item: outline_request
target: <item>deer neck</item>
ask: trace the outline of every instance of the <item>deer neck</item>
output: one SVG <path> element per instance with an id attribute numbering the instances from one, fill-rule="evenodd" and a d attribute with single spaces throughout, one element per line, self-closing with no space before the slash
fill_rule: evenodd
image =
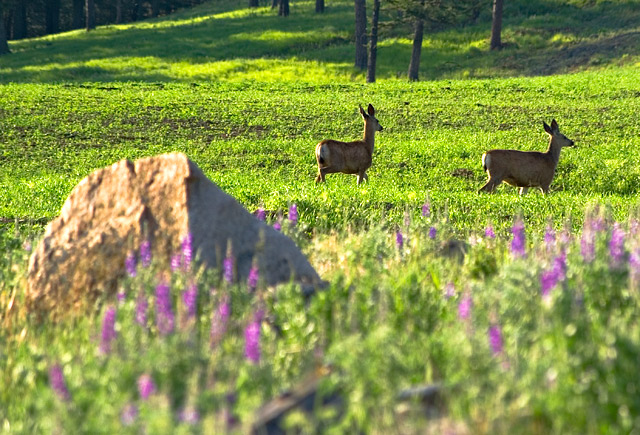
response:
<path id="1" fill-rule="evenodd" d="M 370 154 L 374 153 L 373 152 L 374 146 L 375 130 L 375 126 L 372 124 L 365 123 L 364 135 L 363 136 L 363 141 L 367 148 Z"/>
<path id="2" fill-rule="evenodd" d="M 556 167 L 559 161 L 560 154 L 561 150 L 562 147 L 552 138 L 551 137 L 549 144 L 548 150 L 547 150 L 546 154 L 549 155 L 554 164 L 554 167 Z"/>

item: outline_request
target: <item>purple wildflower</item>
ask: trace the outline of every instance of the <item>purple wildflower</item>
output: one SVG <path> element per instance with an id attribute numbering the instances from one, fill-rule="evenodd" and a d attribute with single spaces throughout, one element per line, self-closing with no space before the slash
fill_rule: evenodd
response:
<path id="1" fill-rule="evenodd" d="M 217 346 L 226 331 L 226 327 L 228 320 L 230 316 L 231 310 L 230 304 L 228 298 L 225 298 L 220 304 L 217 309 L 212 320 L 210 334 L 210 344 L 212 349 Z"/>
<path id="2" fill-rule="evenodd" d="M 489 329 L 488 333 L 491 350 L 494 356 L 501 354 L 503 351 L 503 343 L 501 330 L 498 325 L 492 325 Z"/>
<path id="3" fill-rule="evenodd" d="M 436 237 L 437 231 L 435 227 L 433 226 L 432 225 L 429 229 L 428 235 L 430 239 L 435 239 Z"/>
<path id="4" fill-rule="evenodd" d="M 612 263 L 615 267 L 621 265 L 624 259 L 625 252 L 624 247 L 625 238 L 625 234 L 624 230 L 620 227 L 619 223 L 615 222 L 613 226 L 611 237 L 609 243 L 609 251 L 611 258 Z"/>
<path id="5" fill-rule="evenodd" d="M 149 374 L 143 374 L 137 379 L 137 384 L 139 393 L 142 400 L 147 400 L 150 396 L 156 392 L 156 387 L 154 382 L 152 378 Z"/>
<path id="6" fill-rule="evenodd" d="M 117 296 L 117 300 L 120 305 L 121 305 L 125 302 L 126 296 L 126 294 L 124 290 L 123 291 L 119 291 L 116 296 Z"/>
<path id="7" fill-rule="evenodd" d="M 196 284 L 192 283 L 182 294 L 182 300 L 185 307 L 188 318 L 192 318 L 196 316 L 197 308 L 197 303 L 198 289 Z"/>
<path id="8" fill-rule="evenodd" d="M 170 263 L 170 268 L 172 272 L 175 272 L 180 269 L 181 261 L 181 255 L 179 254 L 175 254 L 171 256 Z"/>
<path id="9" fill-rule="evenodd" d="M 595 259 L 595 232 L 589 227 L 585 226 L 583 229 L 582 235 L 580 243 L 581 249 L 580 248 L 581 254 L 585 262 L 590 263 Z"/>
<path id="10" fill-rule="evenodd" d="M 298 219 L 298 215 L 297 206 L 294 202 L 289 208 L 289 213 L 288 218 L 292 226 L 293 226 L 297 225 Z"/>
<path id="11" fill-rule="evenodd" d="M 256 289 L 258 284 L 259 276 L 259 270 L 257 266 L 254 263 L 250 269 L 247 280 L 247 285 L 250 292 L 254 292 Z"/>
<path id="12" fill-rule="evenodd" d="M 455 287 L 453 283 L 452 282 L 448 282 L 445 286 L 445 288 L 444 295 L 446 299 L 449 299 L 455 295 Z"/>
<path id="13" fill-rule="evenodd" d="M 30 240 L 25 240 L 27 241 L 24 241 L 22 246 L 25 251 L 27 252 L 31 252 L 32 250 L 32 244 Z"/>
<path id="14" fill-rule="evenodd" d="M 277 231 L 281 231 L 281 223 L 278 221 L 277 221 L 273 224 L 273 228 Z"/>
<path id="15" fill-rule="evenodd" d="M 223 276 L 225 281 L 229 284 L 231 284 L 233 280 L 233 275 L 234 261 L 233 257 L 230 255 L 224 259 L 223 264 Z"/>
<path id="16" fill-rule="evenodd" d="M 156 301 L 156 324 L 158 331 L 161 335 L 165 336 L 172 332 L 173 333 L 175 320 L 172 308 L 170 289 L 169 285 L 165 281 L 161 281 L 157 286 L 155 291 Z"/>
<path id="17" fill-rule="evenodd" d="M 563 250 L 560 254 L 554 258 L 552 268 L 558 277 L 558 281 L 562 281 L 566 278 L 567 264 L 567 253 Z"/>
<path id="18" fill-rule="evenodd" d="M 138 407 L 132 403 L 128 403 L 123 409 L 120 416 L 121 421 L 124 426 L 129 426 L 135 423 L 137 419 L 139 412 Z"/>
<path id="19" fill-rule="evenodd" d="M 102 325 L 102 329 L 100 347 L 100 351 L 102 354 L 106 354 L 110 353 L 111 349 L 111 345 L 112 341 L 116 338 L 115 324 L 116 314 L 116 308 L 111 305 L 105 312 Z"/>
<path id="20" fill-rule="evenodd" d="M 265 208 L 259 207 L 256 211 L 256 215 L 257 219 L 264 222 L 266 219 L 266 213 L 264 209 Z"/>
<path id="21" fill-rule="evenodd" d="M 198 412 L 195 408 L 191 407 L 185 407 L 178 415 L 178 420 L 181 422 L 192 425 L 196 424 L 200 421 L 200 416 Z"/>
<path id="22" fill-rule="evenodd" d="M 137 263 L 135 253 L 132 251 L 130 251 L 127 256 L 125 260 L 125 267 L 127 274 L 131 277 L 135 277 L 137 274 Z"/>
<path id="23" fill-rule="evenodd" d="M 182 255 L 182 266 L 185 271 L 189 270 L 191 263 L 193 254 L 192 250 L 192 246 L 193 238 L 191 233 L 189 232 L 183 240 L 181 245 Z"/>
<path id="24" fill-rule="evenodd" d="M 550 292 L 556 285 L 558 281 L 558 276 L 555 270 L 549 270 L 542 273 L 541 278 L 541 294 L 543 298 L 547 298 L 550 294 Z"/>
<path id="25" fill-rule="evenodd" d="M 135 318 L 136 322 L 142 326 L 146 326 L 147 320 L 148 301 L 144 294 L 145 293 L 140 293 L 137 299 L 135 314 Z"/>
<path id="26" fill-rule="evenodd" d="M 640 279 L 640 248 L 635 248 L 630 254 L 629 259 L 630 275 L 633 283 L 638 283 Z"/>
<path id="27" fill-rule="evenodd" d="M 49 369 L 49 380 L 51 387 L 55 393 L 61 400 L 66 401 L 70 400 L 71 396 L 68 390 L 64 376 L 62 368 L 59 364 L 53 364 Z"/>
<path id="28" fill-rule="evenodd" d="M 555 246 L 556 236 L 555 231 L 552 225 L 548 224 L 545 231 L 544 237 L 544 241 L 546 245 L 547 249 L 547 251 L 551 251 L 553 250 Z"/>
<path id="29" fill-rule="evenodd" d="M 496 235 L 493 226 L 490 224 L 488 224 L 485 229 L 485 237 L 491 239 L 495 239 Z"/>
<path id="30" fill-rule="evenodd" d="M 514 223 L 512 230 L 513 238 L 511 244 L 511 253 L 514 258 L 522 258 L 526 257 L 525 248 L 525 228 L 524 223 L 520 217 Z"/>
<path id="31" fill-rule="evenodd" d="M 422 217 L 429 217 L 430 215 L 430 203 L 428 199 L 427 198 L 422 206 L 421 211 Z"/>
<path id="32" fill-rule="evenodd" d="M 249 324 L 246 328 L 244 332 L 245 340 L 245 357 L 250 361 L 254 363 L 258 363 L 260 359 L 260 349 L 261 319 L 254 318 Z"/>
<path id="33" fill-rule="evenodd" d="M 403 234 L 402 234 L 401 230 L 397 230 L 396 235 L 396 245 L 399 250 L 402 250 L 404 242 Z"/>
<path id="34" fill-rule="evenodd" d="M 461 297 L 458 307 L 458 318 L 461 320 L 465 320 L 469 318 L 471 313 L 472 303 L 472 299 L 470 295 L 466 294 Z"/>
<path id="35" fill-rule="evenodd" d="M 151 242 L 148 240 L 144 240 L 146 241 L 143 241 L 140 247 L 140 255 L 142 266 L 146 268 L 150 266 L 152 257 L 151 248 Z"/>

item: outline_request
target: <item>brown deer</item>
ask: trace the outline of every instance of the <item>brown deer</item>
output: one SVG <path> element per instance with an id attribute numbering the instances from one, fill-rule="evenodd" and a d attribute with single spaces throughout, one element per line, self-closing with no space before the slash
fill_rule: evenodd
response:
<path id="1" fill-rule="evenodd" d="M 318 168 L 318 174 L 316 178 L 316 183 L 325 182 L 325 175 L 331 173 L 337 173 L 356 174 L 358 186 L 364 180 L 369 179 L 365 171 L 372 165 L 372 156 L 374 148 L 374 137 L 376 131 L 382 131 L 383 127 L 379 123 L 375 116 L 375 109 L 370 103 L 366 113 L 360 105 L 360 112 L 365 122 L 363 139 L 350 142 L 344 142 L 328 139 L 322 141 L 316 145 L 315 152 Z"/>
<path id="2" fill-rule="evenodd" d="M 558 124 L 554 118 L 550 126 L 543 122 L 544 129 L 550 136 L 549 149 L 545 152 L 494 149 L 486 152 L 482 156 L 483 169 L 489 173 L 489 180 L 479 191 L 493 192 L 498 185 L 503 181 L 520 189 L 520 195 L 526 194 L 529 187 L 538 187 L 545 194 L 549 191 L 549 187 L 554 176 L 562 147 L 574 147 L 574 141 L 569 139 L 559 131 Z"/>

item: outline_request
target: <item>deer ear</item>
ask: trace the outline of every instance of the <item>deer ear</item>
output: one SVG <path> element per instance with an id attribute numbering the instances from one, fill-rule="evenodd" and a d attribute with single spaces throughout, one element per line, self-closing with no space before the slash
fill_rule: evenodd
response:
<path id="1" fill-rule="evenodd" d="M 552 130 L 551 128 L 547 123 L 543 121 L 544 130 L 549 134 L 551 135 L 552 134 Z"/>
<path id="2" fill-rule="evenodd" d="M 552 132 L 553 131 L 558 132 L 559 130 L 558 124 L 556 120 L 554 119 L 553 118 L 551 125 Z"/>
<path id="3" fill-rule="evenodd" d="M 368 113 L 370 116 L 374 116 L 375 112 L 375 111 L 374 107 L 370 104 L 368 106 Z"/>
<path id="4" fill-rule="evenodd" d="M 366 112 L 364 110 L 360 104 L 359 106 L 359 110 L 361 115 L 366 118 L 367 116 Z"/>

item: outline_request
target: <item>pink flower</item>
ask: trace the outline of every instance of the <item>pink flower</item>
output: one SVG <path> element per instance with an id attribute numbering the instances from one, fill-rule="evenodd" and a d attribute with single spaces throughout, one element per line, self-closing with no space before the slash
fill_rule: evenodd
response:
<path id="1" fill-rule="evenodd" d="M 156 387 L 154 382 L 152 378 L 149 374 L 143 374 L 137 379 L 137 384 L 139 393 L 142 400 L 147 400 L 150 396 L 156 392 Z"/>

